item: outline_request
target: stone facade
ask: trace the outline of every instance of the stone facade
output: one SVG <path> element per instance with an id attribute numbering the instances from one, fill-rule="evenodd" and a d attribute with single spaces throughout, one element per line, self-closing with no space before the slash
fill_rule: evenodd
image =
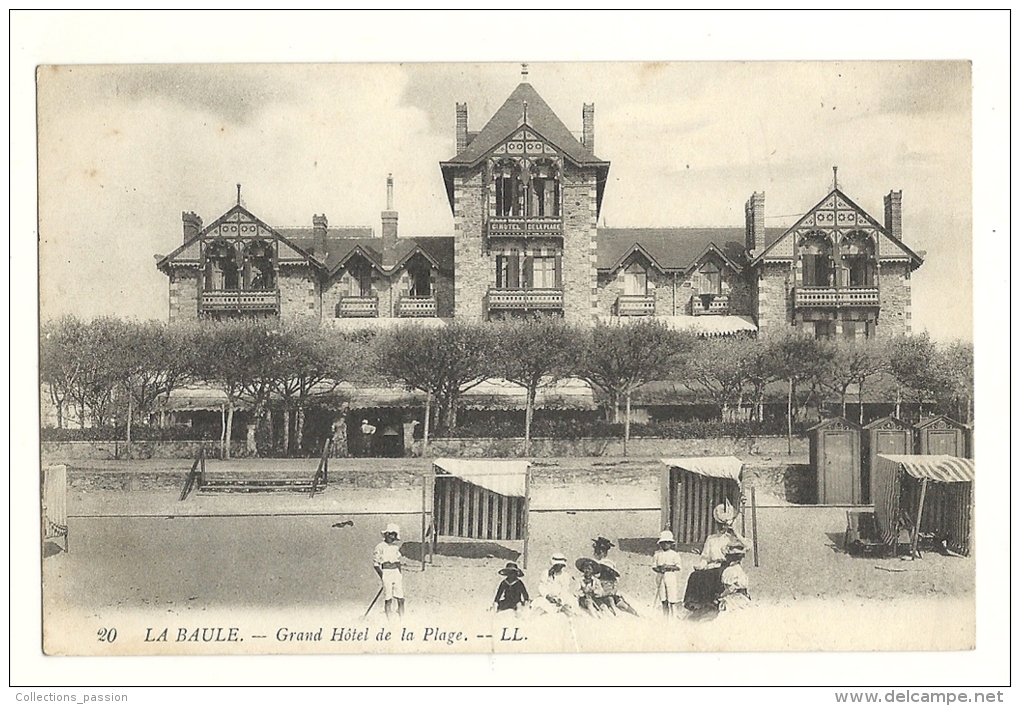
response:
<path id="1" fill-rule="evenodd" d="M 790 328 L 793 320 L 793 313 L 791 293 L 793 273 L 789 262 L 768 262 L 762 267 L 756 280 L 757 320 L 759 335 L 781 335 Z"/>
<path id="2" fill-rule="evenodd" d="M 307 267 L 303 266 L 282 268 L 278 281 L 280 304 L 280 318 L 286 320 L 312 319 L 317 321 L 321 316 L 321 300 L 318 289 L 318 284 Z"/>
<path id="3" fill-rule="evenodd" d="M 886 263 L 882 265 L 878 278 L 882 305 L 875 332 L 879 338 L 890 338 L 911 333 L 911 275 L 907 263 Z"/>
<path id="4" fill-rule="evenodd" d="M 457 175 L 454 188 L 454 318 L 470 322 L 484 321 L 486 317 L 485 305 L 488 288 L 495 284 L 495 265 L 492 257 L 485 247 L 483 213 L 485 206 L 485 189 L 482 166 L 478 166 Z"/>
<path id="5" fill-rule="evenodd" d="M 197 270 L 189 268 L 174 268 L 169 279 L 169 321 L 172 323 L 197 320 L 198 316 L 200 278 Z"/>
<path id="6" fill-rule="evenodd" d="M 578 324 L 592 324 L 598 302 L 596 267 L 593 261 L 596 251 L 596 176 L 594 170 L 577 168 L 567 164 L 564 169 L 562 190 L 563 234 L 562 269 L 563 299 L 563 315 L 568 322 Z"/>

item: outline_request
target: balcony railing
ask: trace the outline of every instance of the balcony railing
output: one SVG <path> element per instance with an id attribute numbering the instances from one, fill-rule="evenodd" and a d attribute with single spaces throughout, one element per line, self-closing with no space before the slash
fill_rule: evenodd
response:
<path id="1" fill-rule="evenodd" d="M 338 302 L 336 309 L 336 316 L 339 318 L 369 318 L 378 317 L 378 297 L 374 296 L 367 297 L 345 296 Z"/>
<path id="2" fill-rule="evenodd" d="M 490 217 L 487 224 L 487 234 L 489 238 L 556 237 L 563 236 L 562 217 Z"/>
<path id="3" fill-rule="evenodd" d="M 200 300 L 202 312 L 219 311 L 233 311 L 250 312 L 264 311 L 279 312 L 279 290 L 255 291 L 225 290 L 202 291 Z"/>
<path id="4" fill-rule="evenodd" d="M 696 294 L 692 299 L 692 313 L 695 316 L 712 315 L 728 315 L 730 310 L 728 295 L 700 295 Z"/>
<path id="5" fill-rule="evenodd" d="M 876 307 L 881 306 L 878 287 L 856 287 L 848 288 L 826 287 L 796 287 L 794 294 L 794 306 L 798 308 L 827 308 L 850 307 Z"/>
<path id="6" fill-rule="evenodd" d="M 397 315 L 400 317 L 415 318 L 432 317 L 437 317 L 437 305 L 435 297 L 405 296 L 398 301 L 398 307 Z"/>
<path id="7" fill-rule="evenodd" d="M 617 315 L 622 316 L 650 316 L 655 314 L 655 301 L 653 295 L 620 295 L 617 300 Z"/>
<path id="8" fill-rule="evenodd" d="M 490 288 L 488 292 L 488 309 L 533 310 L 555 310 L 563 308 L 563 293 L 561 289 L 502 289 Z"/>

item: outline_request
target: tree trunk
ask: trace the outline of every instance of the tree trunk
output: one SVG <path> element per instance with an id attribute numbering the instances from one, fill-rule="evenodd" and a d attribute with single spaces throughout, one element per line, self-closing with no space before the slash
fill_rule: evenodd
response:
<path id="1" fill-rule="evenodd" d="M 794 383 L 792 377 L 788 381 L 788 407 L 787 411 L 788 429 L 788 455 L 792 455 L 792 433 L 793 411 Z"/>
<path id="2" fill-rule="evenodd" d="M 222 457 L 228 461 L 231 457 L 231 450 L 232 428 L 234 411 L 233 400 L 228 397 L 227 411 L 226 418 L 226 423 L 224 429 L 224 443 Z"/>
<path id="3" fill-rule="evenodd" d="M 305 411 L 303 407 L 299 407 L 296 413 L 296 431 L 295 448 L 298 454 L 300 455 L 302 451 L 304 441 L 303 437 L 304 431 L 305 415 Z"/>
<path id="4" fill-rule="evenodd" d="M 896 389 L 895 416 L 899 419 L 902 419 L 901 412 L 901 390 L 898 386 Z"/>
<path id="5" fill-rule="evenodd" d="M 846 389 L 844 388 L 841 393 L 841 415 L 843 418 L 847 418 L 847 410 Z"/>
<path id="6" fill-rule="evenodd" d="M 628 453 L 628 448 L 630 433 L 631 398 L 630 392 L 628 391 L 625 396 L 625 401 L 626 407 L 624 423 L 624 436 L 623 453 L 625 457 Z"/>
<path id="7" fill-rule="evenodd" d="M 536 395 L 536 388 L 527 388 L 526 407 L 524 452 L 525 457 L 530 455 L 531 433 L 531 427 L 533 419 L 533 413 Z"/>
<path id="8" fill-rule="evenodd" d="M 864 423 L 864 408 L 863 395 L 864 385 L 862 381 L 858 386 L 859 417 L 859 423 L 862 427 Z"/>
<path id="9" fill-rule="evenodd" d="M 283 454 L 286 456 L 290 454 L 290 438 L 291 416 L 291 412 L 288 408 L 284 407 L 283 412 Z"/>
<path id="10" fill-rule="evenodd" d="M 128 404 L 126 422 L 126 442 L 128 445 L 128 452 L 130 453 L 131 436 L 132 426 L 133 400 L 133 396 L 128 389 L 127 399 L 128 397 Z"/>
<path id="11" fill-rule="evenodd" d="M 428 448 L 430 432 L 431 416 L 431 392 L 427 392 L 425 406 L 424 421 L 423 438 L 422 457 L 426 457 L 428 454 Z"/>

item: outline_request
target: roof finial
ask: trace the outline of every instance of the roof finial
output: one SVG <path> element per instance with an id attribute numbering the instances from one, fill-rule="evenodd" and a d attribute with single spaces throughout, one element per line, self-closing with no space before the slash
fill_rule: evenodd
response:
<path id="1" fill-rule="evenodd" d="M 837 166 L 833 166 L 833 190 L 837 190 L 838 188 L 837 174 L 838 168 Z"/>
<path id="2" fill-rule="evenodd" d="M 528 82 L 528 63 L 521 63 L 521 72 L 522 82 Z"/>
<path id="3" fill-rule="evenodd" d="M 527 124 L 527 110 L 528 106 L 527 101 L 522 101 L 523 107 L 523 117 L 522 124 Z"/>
<path id="4" fill-rule="evenodd" d="M 237 192 L 237 205 L 240 206 L 241 204 L 241 184 L 237 182 L 236 186 Z"/>

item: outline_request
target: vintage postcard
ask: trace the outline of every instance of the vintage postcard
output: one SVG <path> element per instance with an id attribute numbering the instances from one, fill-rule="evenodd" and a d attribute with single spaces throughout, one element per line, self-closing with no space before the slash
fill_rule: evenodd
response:
<path id="1" fill-rule="evenodd" d="M 976 646 L 975 465 L 972 238 L 972 65 L 966 61 L 849 62 L 43 65 L 37 68 L 43 649 L 47 655 L 140 655 L 969 650 Z"/>

